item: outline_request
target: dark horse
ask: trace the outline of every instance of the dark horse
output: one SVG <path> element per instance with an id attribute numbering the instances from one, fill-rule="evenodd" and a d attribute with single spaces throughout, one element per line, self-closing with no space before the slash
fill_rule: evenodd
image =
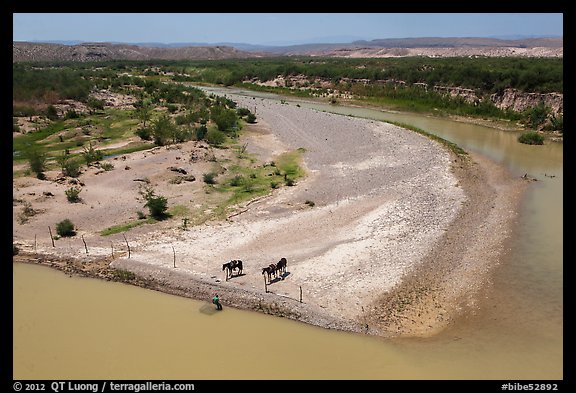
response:
<path id="1" fill-rule="evenodd" d="M 262 273 L 264 276 L 265 272 L 268 278 L 268 282 L 272 281 L 271 280 L 271 276 L 274 275 L 276 275 L 276 265 L 274 264 L 270 264 L 269 266 L 262 268 Z"/>
<path id="2" fill-rule="evenodd" d="M 238 271 L 237 276 L 241 275 L 243 270 L 243 264 L 241 260 L 232 260 L 222 265 L 222 271 L 226 271 L 226 280 L 227 280 L 233 276 L 233 274 L 234 270 L 238 269 Z"/>
<path id="3" fill-rule="evenodd" d="M 286 272 L 287 262 L 286 258 L 282 257 L 280 260 L 276 265 L 276 272 L 279 273 L 284 273 Z"/>

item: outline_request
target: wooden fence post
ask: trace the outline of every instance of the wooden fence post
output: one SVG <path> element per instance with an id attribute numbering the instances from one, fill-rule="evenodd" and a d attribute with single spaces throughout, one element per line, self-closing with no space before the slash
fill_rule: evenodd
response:
<path id="1" fill-rule="evenodd" d="M 50 226 L 48 226 L 49 231 L 52 243 L 52 246 L 55 247 L 54 238 L 53 238 Z"/>
<path id="2" fill-rule="evenodd" d="M 176 268 L 176 258 L 174 246 L 172 246 L 173 252 L 173 267 Z"/>
<path id="3" fill-rule="evenodd" d="M 88 254 L 88 250 L 87 245 L 84 239 L 84 235 L 82 235 L 81 238 L 84 244 L 85 248 L 86 254 Z"/>
<path id="4" fill-rule="evenodd" d="M 128 251 L 128 258 L 130 258 L 131 254 L 130 247 L 125 235 L 123 234 L 124 239 L 126 243 Z"/>

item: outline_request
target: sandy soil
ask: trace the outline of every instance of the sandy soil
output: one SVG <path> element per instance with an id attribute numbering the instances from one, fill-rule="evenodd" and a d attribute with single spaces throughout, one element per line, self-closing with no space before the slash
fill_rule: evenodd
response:
<path id="1" fill-rule="evenodd" d="M 144 203 L 137 192 L 143 179 L 148 179 L 158 193 L 167 197 L 170 204 L 185 204 L 197 209 L 204 193 L 200 176 L 210 168 L 210 156 L 227 153 L 194 142 L 113 158 L 114 170 L 106 172 L 92 167 L 81 176 L 83 204 L 69 204 L 63 192 L 71 184 L 27 178 L 14 179 L 13 238 L 22 250 L 87 261 L 82 237 L 89 247 L 89 257 L 117 268 L 132 271 L 141 278 L 139 285 L 204 300 L 217 291 L 225 305 L 280 315 L 321 326 L 386 336 L 407 335 L 429 336 L 447 326 L 463 312 L 473 312 L 479 291 L 490 284 L 490 270 L 497 264 L 511 234 L 524 181 L 511 178 L 505 171 L 479 156 L 458 158 L 440 145 L 416 133 L 385 123 L 319 112 L 274 101 L 234 96 L 230 97 L 257 114 L 259 124 L 249 128 L 243 137 L 248 149 L 264 163 L 281 152 L 302 147 L 308 176 L 295 186 L 276 189 L 271 195 L 243 204 L 227 221 L 209 222 L 183 230 L 179 219 L 138 227 L 125 234 L 130 246 L 130 259 L 123 234 L 102 237 L 95 233 L 109 226 L 133 220 Z M 47 227 L 69 217 L 79 229 L 77 237 L 58 240 L 53 248 Z M 288 260 L 288 271 L 265 287 L 262 268 L 284 257 Z M 236 258 L 244 261 L 244 273 L 226 280 L 221 264 Z M 196 176 L 197 182 L 170 183 L 175 165 Z M 40 212 L 21 225 L 19 218 L 25 200 Z"/>

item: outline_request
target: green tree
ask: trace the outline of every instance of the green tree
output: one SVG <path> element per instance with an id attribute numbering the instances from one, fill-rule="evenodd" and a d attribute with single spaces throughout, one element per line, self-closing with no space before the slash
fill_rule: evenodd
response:
<path id="1" fill-rule="evenodd" d="M 104 101 L 91 97 L 87 100 L 87 105 L 89 108 L 90 114 L 92 114 L 97 111 L 99 110 L 103 110 L 104 108 Z"/>
<path id="2" fill-rule="evenodd" d="M 157 145 L 162 146 L 166 145 L 170 139 L 173 139 L 176 132 L 176 126 L 168 115 L 164 115 L 159 118 L 154 123 L 152 127 L 152 135 L 154 139 L 154 143 Z"/>
<path id="3" fill-rule="evenodd" d="M 46 178 L 44 172 L 46 169 L 47 155 L 37 146 L 30 149 L 28 153 L 28 160 L 31 171 L 36 174 L 37 178 L 42 180 Z"/>
<path id="4" fill-rule="evenodd" d="M 138 119 L 142 122 L 142 128 L 146 128 L 146 122 L 150 120 L 151 118 L 151 109 L 149 105 L 147 104 L 143 104 L 143 105 L 137 108 L 136 111 L 136 115 Z"/>
<path id="5" fill-rule="evenodd" d="M 211 119 L 217 126 L 220 131 L 224 132 L 228 132 L 232 130 L 236 126 L 237 118 L 235 111 L 225 108 L 221 106 L 215 106 L 211 108 Z"/>

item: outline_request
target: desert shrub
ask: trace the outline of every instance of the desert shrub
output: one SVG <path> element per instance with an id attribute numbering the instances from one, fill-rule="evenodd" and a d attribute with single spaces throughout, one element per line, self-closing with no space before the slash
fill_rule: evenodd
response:
<path id="1" fill-rule="evenodd" d="M 100 167 L 106 171 L 110 171 L 110 170 L 114 169 L 114 165 L 112 163 L 108 162 L 104 162 L 100 164 Z"/>
<path id="2" fill-rule="evenodd" d="M 196 140 L 203 140 L 205 137 L 208 131 L 206 126 L 205 125 L 201 125 L 195 129 L 195 134 Z"/>
<path id="3" fill-rule="evenodd" d="M 137 211 L 137 215 L 138 219 L 140 219 L 141 220 L 146 218 L 146 214 L 145 213 L 141 211 Z"/>
<path id="4" fill-rule="evenodd" d="M 254 113 L 249 113 L 246 117 L 246 121 L 251 124 L 256 123 L 256 115 L 252 114 Z"/>
<path id="5" fill-rule="evenodd" d="M 148 207 L 151 216 L 157 219 L 162 219 L 166 217 L 166 212 L 168 208 L 167 203 L 167 198 L 160 196 L 154 195 L 150 195 L 147 199 L 145 206 Z"/>
<path id="6" fill-rule="evenodd" d="M 216 179 L 215 181 L 216 174 L 212 172 L 207 173 L 203 174 L 203 181 L 207 184 L 216 184 Z"/>
<path id="7" fill-rule="evenodd" d="M 226 138 L 226 135 L 221 131 L 213 129 L 212 129 L 208 131 L 207 132 L 204 138 L 209 144 L 214 145 L 220 145 L 224 143 Z"/>
<path id="8" fill-rule="evenodd" d="M 33 216 L 37 213 L 35 209 L 33 209 L 31 203 L 27 201 L 25 201 L 21 212 L 19 213 L 18 218 L 19 223 L 22 224 L 28 222 L 29 218 Z"/>
<path id="9" fill-rule="evenodd" d="M 44 171 L 46 170 L 46 162 L 47 158 L 46 154 L 36 147 L 29 150 L 28 155 L 28 161 L 30 168 L 31 172 L 35 173 L 37 178 L 42 180 L 45 179 Z"/>
<path id="10" fill-rule="evenodd" d="M 80 115 L 74 109 L 70 109 L 68 110 L 67 110 L 64 117 L 66 118 L 64 119 L 76 119 L 80 117 Z"/>
<path id="11" fill-rule="evenodd" d="M 150 128 L 142 127 L 144 128 L 140 128 L 135 131 L 135 134 L 142 139 L 147 141 L 152 139 L 152 132 Z"/>
<path id="12" fill-rule="evenodd" d="M 84 152 L 83 155 L 87 165 L 89 165 L 94 162 L 101 160 L 103 157 L 103 152 L 99 150 L 95 150 L 91 143 L 89 143 L 89 148 L 85 147 L 83 148 Z"/>
<path id="13" fill-rule="evenodd" d="M 249 109 L 241 107 L 239 109 L 238 107 L 236 111 L 239 116 L 245 116 L 251 113 Z"/>
<path id="14" fill-rule="evenodd" d="M 536 129 L 546 121 L 550 112 L 550 108 L 549 108 L 542 104 L 531 108 L 525 111 L 529 126 L 532 128 Z"/>
<path id="15" fill-rule="evenodd" d="M 73 236 L 77 233 L 75 231 L 74 224 L 68 219 L 64 219 L 64 220 L 56 224 L 56 230 L 58 234 L 62 237 Z"/>
<path id="16" fill-rule="evenodd" d="M 81 173 L 80 164 L 77 160 L 75 160 L 71 159 L 71 160 L 66 161 L 64 165 L 63 166 L 62 173 L 66 176 L 72 177 L 75 178 L 79 177 Z"/>
<path id="17" fill-rule="evenodd" d="M 79 193 L 83 190 L 79 187 L 75 187 L 73 186 L 64 191 L 66 192 L 65 193 L 68 201 L 72 203 L 75 203 L 80 201 Z"/>
<path id="18" fill-rule="evenodd" d="M 243 177 L 240 175 L 235 175 L 230 181 L 230 185 L 233 186 L 240 186 L 243 182 Z"/>
<path id="19" fill-rule="evenodd" d="M 536 132 L 527 132 L 525 133 L 524 133 L 518 137 L 518 141 L 521 143 L 533 145 L 543 145 L 544 141 L 544 137 L 538 133 Z"/>
<path id="20" fill-rule="evenodd" d="M 57 109 L 52 105 L 49 105 L 46 110 L 46 117 L 51 120 L 56 120 L 59 118 Z"/>

